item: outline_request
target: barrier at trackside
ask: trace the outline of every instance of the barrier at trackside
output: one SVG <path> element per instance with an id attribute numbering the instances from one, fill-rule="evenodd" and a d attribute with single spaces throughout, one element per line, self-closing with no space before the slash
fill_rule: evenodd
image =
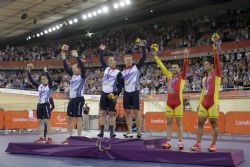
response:
<path id="1" fill-rule="evenodd" d="M 6 111 L 8 112 L 4 112 L 4 129 L 33 129 L 37 128 L 37 125 L 36 112 L 32 111 L 28 112 L 29 111 Z"/>
<path id="2" fill-rule="evenodd" d="M 4 111 L 0 111 L 0 129 L 36 129 L 38 126 L 37 122 L 36 113 L 35 111 Z M 66 128 L 67 126 L 67 117 L 65 112 L 52 112 L 51 119 L 51 126 L 54 128 Z"/>
<path id="3" fill-rule="evenodd" d="M 218 125 L 219 131 L 222 135 L 224 133 L 231 134 L 250 134 L 250 112 L 229 112 L 225 114 L 222 112 L 219 113 Z M 150 131 L 166 131 L 167 126 L 166 121 L 166 117 L 165 112 L 147 112 L 145 115 L 145 129 L 143 130 Z M 197 127 L 197 112 L 184 112 L 183 123 L 183 128 L 184 132 L 195 132 Z M 210 132 L 211 130 L 210 124 L 207 120 L 204 129 L 205 132 Z M 177 128 L 175 122 L 174 125 L 173 129 L 176 131 Z"/>
<path id="4" fill-rule="evenodd" d="M 51 121 L 51 125 L 52 127 L 61 128 L 67 128 L 67 116 L 66 112 L 52 112 L 51 115 L 51 119 L 50 123 Z"/>
<path id="5" fill-rule="evenodd" d="M 223 133 L 230 134 L 250 134 L 250 112 L 229 112 L 225 114 L 221 111 L 219 114 L 218 125 L 219 131 L 222 135 Z M 0 111 L 0 129 L 36 129 L 37 125 L 36 112 L 32 111 Z M 145 115 L 145 126 L 144 131 L 166 131 L 166 117 L 165 112 L 147 112 Z M 195 132 L 197 127 L 197 112 L 184 112 L 183 123 L 183 128 L 184 132 Z M 67 116 L 65 112 L 52 112 L 51 119 L 51 126 L 54 128 L 66 128 L 67 124 Z M 207 121 L 204 128 L 205 132 L 209 132 L 211 129 L 209 121 Z M 176 124 L 174 124 L 174 130 L 177 130 Z"/>
<path id="6" fill-rule="evenodd" d="M 225 116 L 226 121 L 225 124 L 225 133 L 236 134 L 250 134 L 250 112 L 228 112 Z"/>
<path id="7" fill-rule="evenodd" d="M 4 127 L 4 113 L 1 109 L 0 111 L 0 129 L 3 129 Z"/>
<path id="8" fill-rule="evenodd" d="M 167 125 L 165 112 L 147 112 L 145 116 L 145 130 L 148 131 L 166 131 Z M 195 132 L 197 128 L 197 112 L 184 112 L 183 121 L 183 131 L 186 132 Z M 218 126 L 220 134 L 225 132 L 225 121 L 224 117 L 225 117 L 223 112 L 220 112 L 219 115 Z M 207 119 L 205 126 L 204 127 L 204 132 L 210 132 L 211 128 L 210 123 Z M 174 118 L 174 123 L 173 130 L 176 131 L 177 129 L 177 127 Z"/>
<path id="9" fill-rule="evenodd" d="M 37 122 L 36 113 L 35 111 L 4 111 L 6 112 L 0 111 L 0 129 L 36 129 L 38 126 Z M 66 128 L 67 126 L 67 116 L 66 112 L 57 112 L 55 111 L 51 113 L 51 126 L 54 128 Z M 76 124 L 76 120 L 73 120 L 73 124 L 75 125 Z"/>

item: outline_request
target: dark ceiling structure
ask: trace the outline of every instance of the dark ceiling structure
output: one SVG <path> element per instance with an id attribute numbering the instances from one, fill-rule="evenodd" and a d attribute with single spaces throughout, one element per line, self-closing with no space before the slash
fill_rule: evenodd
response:
<path id="1" fill-rule="evenodd" d="M 100 16 L 84 21 L 81 17 L 82 13 L 90 11 L 103 5 L 109 5 L 111 8 L 115 2 L 119 2 L 119 0 L 0 0 L 0 42 L 1 46 L 9 44 L 13 44 L 25 42 L 26 37 L 40 31 L 44 31 L 45 28 L 56 23 L 65 22 L 72 18 L 77 17 L 79 21 L 77 24 L 70 26 L 63 26 L 60 30 L 43 37 L 45 39 L 71 36 L 78 33 L 90 31 L 94 32 L 97 31 L 101 31 L 119 25 L 135 23 L 141 21 L 185 11 L 190 11 L 200 7 L 209 6 L 220 4 L 236 2 L 244 4 L 244 2 L 249 4 L 250 3 L 242 0 L 234 0 L 130 0 L 132 5 L 119 10 L 112 9 L 107 15 Z"/>

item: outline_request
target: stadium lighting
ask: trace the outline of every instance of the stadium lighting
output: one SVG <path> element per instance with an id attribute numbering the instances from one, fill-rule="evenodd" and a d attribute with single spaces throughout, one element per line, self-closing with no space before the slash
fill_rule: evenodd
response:
<path id="1" fill-rule="evenodd" d="M 121 8 L 122 7 L 126 6 L 125 5 L 125 4 L 122 0 L 120 3 Z"/>
<path id="2" fill-rule="evenodd" d="M 92 17 L 92 13 L 88 13 L 88 17 L 91 18 Z"/>
<path id="3" fill-rule="evenodd" d="M 131 4 L 131 1 L 129 0 L 125 0 L 125 2 L 127 5 Z"/>
<path id="4" fill-rule="evenodd" d="M 87 16 L 86 15 L 82 15 L 82 17 L 85 21 L 87 18 Z"/>
<path id="5" fill-rule="evenodd" d="M 77 23 L 79 18 L 78 17 L 76 18 L 72 18 L 72 20 L 66 20 L 62 22 L 59 24 L 55 25 L 55 26 L 45 30 L 39 33 L 33 35 L 26 38 L 26 40 L 29 40 L 33 38 L 39 37 L 52 32 L 60 29 L 61 27 L 74 24 L 75 23 Z M 100 15 L 103 13 L 107 13 L 111 10 L 112 6 L 106 5 L 104 5 L 98 9 L 91 11 L 87 12 L 89 13 L 82 14 L 82 16 L 81 16 L 83 20 L 88 20 L 86 19 L 91 18 L 95 16 Z M 132 1 L 130 0 L 117 0 L 117 1 L 113 3 L 113 8 L 117 10 L 117 9 L 125 7 L 126 5 L 130 5 Z M 155 12 L 153 11 L 155 10 L 150 10 L 151 13 Z M 126 16 L 125 18 L 126 22 L 128 19 Z M 93 34 L 87 34 L 90 36 Z"/>
<path id="6" fill-rule="evenodd" d="M 68 22 L 70 25 L 74 23 L 73 22 L 72 20 L 68 20 L 70 21 Z"/>
<path id="7" fill-rule="evenodd" d="M 120 6 L 116 3 L 112 6 L 116 9 L 120 8 L 118 7 Z"/>
<path id="8" fill-rule="evenodd" d="M 107 6 L 104 6 L 102 9 L 103 12 L 106 13 L 107 13 L 109 9 L 108 8 Z"/>
<path id="9" fill-rule="evenodd" d="M 100 14 L 102 13 L 102 10 L 100 9 L 98 9 L 97 13 Z"/>

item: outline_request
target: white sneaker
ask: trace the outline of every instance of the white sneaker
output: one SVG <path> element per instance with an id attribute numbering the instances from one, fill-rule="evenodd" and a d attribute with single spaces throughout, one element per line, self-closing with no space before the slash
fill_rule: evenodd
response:
<path id="1" fill-rule="evenodd" d="M 133 134 L 129 133 L 127 133 L 123 135 L 125 136 L 123 137 L 128 138 L 133 138 Z"/>

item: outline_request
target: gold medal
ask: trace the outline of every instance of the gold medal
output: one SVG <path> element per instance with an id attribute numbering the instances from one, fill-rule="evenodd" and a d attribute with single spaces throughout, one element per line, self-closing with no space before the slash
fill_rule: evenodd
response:
<path id="1" fill-rule="evenodd" d="M 213 42 L 217 42 L 220 38 L 219 34 L 218 33 L 214 33 L 211 38 L 211 39 Z"/>
<path id="2" fill-rule="evenodd" d="M 108 97 L 108 100 L 113 101 L 115 100 L 115 95 L 113 93 L 109 93 L 107 97 Z"/>

